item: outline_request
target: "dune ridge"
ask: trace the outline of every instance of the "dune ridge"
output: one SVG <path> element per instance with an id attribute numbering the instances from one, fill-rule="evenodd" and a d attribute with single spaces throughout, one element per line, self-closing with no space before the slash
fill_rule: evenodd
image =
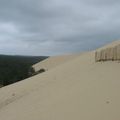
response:
<path id="1" fill-rule="evenodd" d="M 34 68 L 35 72 L 36 72 L 43 68 L 43 69 L 48 70 L 49 70 L 56 67 L 57 66 L 67 62 L 73 59 L 74 59 L 84 53 L 80 53 L 80 54 L 65 55 L 58 56 L 54 56 L 47 58 L 49 59 L 43 60 L 43 61 L 36 64 L 32 66 Z"/>

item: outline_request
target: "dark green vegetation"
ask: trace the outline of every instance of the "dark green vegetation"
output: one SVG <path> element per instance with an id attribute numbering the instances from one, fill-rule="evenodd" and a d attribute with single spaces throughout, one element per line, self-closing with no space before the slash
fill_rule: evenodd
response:
<path id="1" fill-rule="evenodd" d="M 44 72 L 47 71 L 43 68 L 39 69 L 41 70 L 35 71 L 34 68 L 30 68 L 29 71 L 29 76 L 33 76 Z"/>
<path id="2" fill-rule="evenodd" d="M 26 78 L 30 77 L 29 71 L 30 72 L 31 70 L 31 72 L 33 71 L 34 72 L 33 68 L 31 67 L 32 65 L 45 59 L 49 57 L 45 57 L 41 56 L 39 57 L 23 56 L 12 56 L 4 55 L 0 55 L 0 85 L 6 86 L 7 85 L 20 81 Z"/>

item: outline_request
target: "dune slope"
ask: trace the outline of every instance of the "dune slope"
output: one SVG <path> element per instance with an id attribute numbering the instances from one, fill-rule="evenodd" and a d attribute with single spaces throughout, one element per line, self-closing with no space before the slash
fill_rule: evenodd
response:
<path id="1" fill-rule="evenodd" d="M 36 64 L 32 66 L 35 70 L 36 71 L 37 71 L 43 68 L 46 70 L 49 70 L 61 64 L 63 64 L 67 62 L 72 60 L 73 59 L 74 59 L 82 54 L 83 53 L 79 54 L 68 55 L 54 56 L 50 57 L 47 59 L 43 60 L 43 61 Z"/>
<path id="2" fill-rule="evenodd" d="M 120 109 L 120 93 L 119 95 L 120 87 L 120 79 L 119 81 L 120 75 L 119 73 L 120 69 L 120 63 L 111 61 L 107 62 L 95 62 L 95 50 L 81 55 L 78 57 L 70 61 L 60 65 L 42 74 L 37 75 L 26 80 L 3 88 L 0 91 L 0 119 L 3 120 L 75 120 L 120 120 L 120 115 L 119 113 Z"/>

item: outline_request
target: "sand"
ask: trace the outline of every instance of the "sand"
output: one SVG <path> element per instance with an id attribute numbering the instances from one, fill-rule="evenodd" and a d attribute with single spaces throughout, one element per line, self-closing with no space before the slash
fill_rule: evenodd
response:
<path id="1" fill-rule="evenodd" d="M 120 87 L 120 63 L 114 61 L 104 62 L 95 62 L 95 51 L 92 51 L 81 55 L 64 63 L 65 64 L 60 64 L 46 72 L 37 75 L 25 80 L 6 87 L 1 88 L 0 93 L 0 120 L 120 120 L 120 93 L 119 95 Z"/>
<path id="2" fill-rule="evenodd" d="M 65 63 L 73 59 L 74 59 L 82 54 L 82 53 L 78 54 L 66 55 L 55 56 L 49 57 L 49 58 L 42 61 L 32 66 L 35 70 L 36 71 L 38 71 L 43 68 L 44 69 L 48 71 L 49 70 L 56 67 L 57 66 Z"/>

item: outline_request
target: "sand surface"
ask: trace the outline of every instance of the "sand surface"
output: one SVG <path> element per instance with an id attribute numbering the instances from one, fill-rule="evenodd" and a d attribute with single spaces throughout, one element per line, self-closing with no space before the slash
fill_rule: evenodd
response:
<path id="1" fill-rule="evenodd" d="M 35 70 L 36 71 L 37 71 L 43 68 L 46 70 L 49 70 L 56 67 L 57 66 L 61 64 L 63 64 L 73 59 L 74 59 L 82 54 L 82 53 L 78 54 L 66 55 L 57 56 L 55 56 L 49 57 L 49 58 L 42 61 L 32 66 Z"/>
<path id="2" fill-rule="evenodd" d="M 95 62 L 95 50 L 81 55 L 77 57 L 55 67 L 46 72 L 32 77 L 28 79 L 0 89 L 0 120 L 120 120 L 120 93 L 119 95 L 120 87 L 120 63 L 111 61 L 107 62 Z"/>

